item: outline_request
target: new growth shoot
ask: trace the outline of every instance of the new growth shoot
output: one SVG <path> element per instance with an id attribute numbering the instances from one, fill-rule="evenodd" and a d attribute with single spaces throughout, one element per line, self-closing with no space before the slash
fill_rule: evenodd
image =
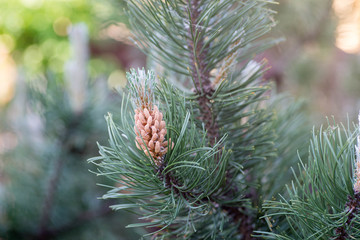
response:
<path id="1" fill-rule="evenodd" d="M 154 103 L 154 92 L 155 80 L 154 73 L 149 70 L 146 74 L 145 70 L 138 70 L 138 74 L 133 68 L 127 77 L 130 85 L 130 90 L 134 99 L 136 106 L 134 119 L 135 121 L 134 130 L 136 134 L 136 144 L 137 148 L 144 151 L 147 156 L 151 156 L 157 166 L 160 166 L 163 161 L 163 156 L 167 153 L 168 147 L 168 141 L 164 140 L 167 133 L 166 124 L 163 118 L 163 114 Z M 174 143 L 172 143 L 173 148 Z M 171 139 L 169 139 L 170 143 Z"/>

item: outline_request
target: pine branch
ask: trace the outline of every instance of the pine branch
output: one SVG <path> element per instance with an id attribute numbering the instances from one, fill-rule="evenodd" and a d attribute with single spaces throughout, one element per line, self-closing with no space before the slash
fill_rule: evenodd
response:
<path id="1" fill-rule="evenodd" d="M 333 239 L 338 240 L 345 240 L 350 238 L 349 234 L 348 234 L 346 229 L 351 228 L 352 222 L 356 215 L 360 213 L 360 193 L 357 193 L 353 196 L 355 197 L 349 196 L 348 195 L 348 200 L 346 204 L 346 211 L 348 211 L 347 219 L 345 223 L 345 226 L 340 226 L 334 230 L 337 236 Z"/>
<path id="2" fill-rule="evenodd" d="M 243 240 L 249 240 L 256 239 L 252 237 L 254 229 L 254 220 L 247 211 L 246 207 L 229 206 L 223 205 L 217 201 L 216 197 L 212 196 L 208 196 L 210 197 L 200 199 L 195 202 L 198 206 L 205 202 L 209 202 L 212 207 L 217 206 L 224 210 L 232 220 L 235 225 L 238 224 L 238 231 L 241 235 Z M 164 181 L 164 186 L 172 190 L 176 194 L 189 201 L 193 199 L 198 199 L 199 194 L 194 192 L 185 192 L 178 189 L 182 187 L 180 182 L 170 173 L 172 172 L 164 173 L 163 169 L 167 166 L 163 165 L 158 168 L 157 173 L 160 179 L 160 180 Z M 236 193 L 230 191 L 227 198 L 230 200 L 232 199 L 231 196 Z M 245 197 L 244 196 L 245 200 L 247 198 L 254 198 L 249 195 Z"/>
<path id="3" fill-rule="evenodd" d="M 218 108 L 225 103 L 226 99 L 214 96 L 216 89 L 211 79 L 210 71 L 226 66 L 223 71 L 229 72 L 229 65 L 237 62 L 248 61 L 256 53 L 272 45 L 268 40 L 256 42 L 255 40 L 262 36 L 270 30 L 273 24 L 270 20 L 271 11 L 264 7 L 268 2 L 255 0 L 238 2 L 233 0 L 221 1 L 202 1 L 198 0 L 176 1 L 152 1 L 129 0 L 129 16 L 138 45 L 153 58 L 158 61 L 169 71 L 173 71 L 193 80 L 195 88 L 195 96 L 199 104 L 200 118 L 208 132 L 209 140 L 212 146 L 220 136 L 218 117 L 219 117 Z M 236 100 L 235 96 L 231 100 Z"/>
<path id="4" fill-rule="evenodd" d="M 232 220 L 235 225 L 238 224 L 238 231 L 241 235 L 243 240 L 249 240 L 256 239 L 252 237 L 254 229 L 254 222 L 252 217 L 247 212 L 246 207 L 229 206 L 223 205 L 217 201 L 216 196 L 210 196 L 197 200 L 194 204 L 200 205 L 205 202 L 210 203 L 210 205 L 214 207 L 217 206 L 224 210 Z M 163 165 L 159 166 L 157 173 L 161 181 L 164 181 L 164 186 L 172 190 L 174 193 L 191 202 L 193 198 L 194 199 L 199 199 L 200 194 L 193 192 L 185 192 L 180 190 L 182 184 L 170 172 L 164 173 L 164 169 L 166 166 L 163 161 Z M 237 187 L 232 187 L 229 192 L 225 195 L 230 201 L 232 198 L 232 196 L 236 196 L 236 190 L 233 189 Z M 244 198 L 249 198 L 251 199 L 256 196 L 252 197 L 249 195 Z"/>
<path id="5" fill-rule="evenodd" d="M 354 219 L 356 215 L 360 213 L 360 194 L 359 190 L 360 184 L 360 136 L 358 132 L 357 139 L 357 144 L 355 147 L 355 152 L 356 158 L 354 166 L 354 188 L 353 186 L 354 192 L 354 196 L 350 195 L 349 193 L 348 198 L 348 199 L 345 205 L 346 207 L 345 211 L 347 211 L 348 212 L 347 219 L 343 226 L 336 228 L 335 232 L 337 236 L 335 239 L 338 240 L 344 240 L 351 237 L 350 236 L 347 231 L 347 229 L 351 229 L 352 224 L 352 220 Z M 358 127 L 358 131 L 360 128 L 360 114 L 359 112 L 358 119 L 359 125 Z"/>
<path id="6" fill-rule="evenodd" d="M 337 125 L 330 126 L 326 129 L 320 129 L 319 134 L 314 132 L 310 146 L 307 164 L 300 160 L 299 167 L 300 176 L 295 175 L 295 179 L 291 186 L 287 186 L 287 197 L 281 195 L 279 200 L 266 201 L 263 207 L 268 210 L 266 218 L 272 232 L 262 232 L 261 237 L 268 239 L 337 239 L 341 240 L 348 239 L 358 239 L 360 236 L 360 226 L 358 220 L 360 194 L 354 192 L 352 180 L 352 169 L 355 159 L 354 143 L 359 132 L 351 130 L 350 126 Z"/>
<path id="7" fill-rule="evenodd" d="M 160 227 L 156 236 L 177 237 L 186 235 L 189 239 L 214 239 L 220 237 L 230 239 L 240 236 L 244 239 L 251 239 L 255 224 L 254 213 L 248 198 L 255 198 L 256 194 L 245 195 L 251 183 L 246 182 L 242 170 L 242 164 L 246 163 L 247 170 L 274 154 L 272 135 L 267 126 L 269 114 L 263 114 L 257 106 L 267 88 L 257 85 L 263 71 L 262 65 L 249 61 L 257 51 L 268 45 L 264 42 L 258 43 L 253 42 L 271 29 L 270 11 L 266 10 L 264 1 L 241 1 L 229 0 L 221 1 L 199 0 L 175 1 L 151 1 L 129 0 L 129 11 L 139 45 L 155 59 L 162 63 L 166 70 L 182 74 L 184 78 L 193 80 L 195 93 L 177 95 L 174 87 L 163 82 L 157 86 L 157 96 L 160 100 L 159 111 L 163 113 L 167 131 L 166 136 L 162 134 L 161 142 L 175 142 L 171 149 L 161 144 L 156 148 L 153 143 L 158 142 L 157 127 L 153 128 L 154 122 L 149 109 L 135 109 L 135 132 L 131 132 L 134 125 L 122 110 L 120 126 L 115 125 L 109 116 L 108 121 L 110 140 L 110 147 L 99 146 L 101 156 L 89 160 L 99 166 L 99 175 L 104 175 L 122 184 L 123 188 L 113 188 L 104 198 L 126 198 L 131 203 L 115 205 L 114 209 L 138 208 L 144 219 L 150 218 L 152 222 L 130 225 L 135 226 Z M 230 65 L 239 61 L 244 63 L 240 71 L 230 72 Z M 205 228 L 213 226 L 208 233 L 196 229 L 204 224 Z M 217 78 L 209 73 L 213 70 L 220 72 Z M 235 151 L 225 150 L 225 143 Z M 140 78 L 146 78 L 145 74 L 139 71 Z M 161 156 L 156 153 L 162 152 L 161 147 L 165 148 Z M 130 194 L 121 191 L 132 191 Z M 171 228 L 173 232 L 167 232 Z"/>
<path id="8" fill-rule="evenodd" d="M 188 46 L 190 54 L 190 68 L 198 97 L 198 101 L 200 108 L 201 115 L 201 120 L 205 123 L 205 127 L 208 133 L 211 145 L 214 145 L 215 141 L 219 138 L 219 129 L 213 109 L 209 97 L 211 97 L 215 91 L 210 80 L 210 71 L 207 65 L 206 61 L 208 49 L 208 46 L 204 48 L 204 30 L 202 26 L 202 22 L 199 21 L 199 17 L 202 12 L 200 6 L 200 0 L 188 0 L 189 21 L 188 36 Z"/>
<path id="9" fill-rule="evenodd" d="M 173 176 L 171 172 L 165 172 L 164 170 L 166 167 L 166 162 L 165 164 L 163 160 L 162 163 L 157 170 L 157 174 L 160 180 L 164 182 L 164 186 L 169 189 L 173 191 L 175 194 L 180 196 L 189 201 L 195 197 L 196 199 L 196 193 L 186 192 L 180 190 L 180 189 L 182 186 L 182 185 L 177 178 Z"/>
<path id="10" fill-rule="evenodd" d="M 195 86 L 198 102 L 200 107 L 201 119 L 204 123 L 212 146 L 219 137 L 219 129 L 216 116 L 212 106 L 211 98 L 215 91 L 214 86 L 210 80 L 210 71 L 206 61 L 207 57 L 207 53 L 209 49 L 209 45 L 204 46 L 204 38 L 206 35 L 202 26 L 202 22 L 199 21 L 202 11 L 200 7 L 200 0 L 188 0 L 189 11 L 188 9 L 189 14 L 188 43 L 189 52 L 191 53 L 190 58 L 190 68 Z M 229 215 L 235 223 L 241 222 L 240 223 L 238 230 L 244 240 L 248 240 L 252 239 L 251 235 L 253 232 L 253 222 L 251 217 L 245 213 L 247 208 L 242 207 L 240 212 L 239 207 L 229 207 L 220 205 Z M 230 175 L 230 179 L 234 178 Z"/>
<path id="11" fill-rule="evenodd" d="M 73 131 L 81 121 L 81 114 L 71 122 L 66 129 L 65 133 L 63 135 L 60 140 L 60 142 L 62 145 L 62 150 L 60 154 L 55 163 L 54 170 L 51 175 L 49 181 L 44 200 L 43 206 L 41 212 L 40 219 L 39 232 L 39 236 L 47 235 L 47 227 L 49 223 L 50 216 L 54 201 L 57 188 L 60 178 L 61 173 L 66 160 L 63 153 L 68 151 L 67 144 L 73 133 Z"/>
<path id="12" fill-rule="evenodd" d="M 244 207 L 239 208 L 233 207 L 228 207 L 224 206 L 223 208 L 232 219 L 235 222 L 240 222 L 240 224 L 238 228 L 239 234 L 240 232 L 242 236 L 242 240 L 251 240 L 256 239 L 252 237 L 252 235 L 254 230 L 253 226 L 254 224 L 253 220 L 247 212 L 246 214 L 247 209 Z"/>
<path id="13" fill-rule="evenodd" d="M 39 236 L 46 235 L 47 229 L 47 227 L 49 223 L 50 215 L 55 196 L 55 194 L 58 183 L 63 167 L 65 161 L 64 157 L 60 156 L 56 162 L 55 164 L 54 171 L 51 177 L 50 178 L 45 197 L 41 213 L 40 222 L 39 232 Z"/>

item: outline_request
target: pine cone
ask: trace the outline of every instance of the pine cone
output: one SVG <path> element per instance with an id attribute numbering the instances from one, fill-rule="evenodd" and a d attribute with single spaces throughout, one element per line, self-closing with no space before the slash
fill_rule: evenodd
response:
<path id="1" fill-rule="evenodd" d="M 354 190 L 356 193 L 360 193 L 360 159 L 357 159 L 355 172 L 355 177 Z"/>
<path id="2" fill-rule="evenodd" d="M 154 161 L 157 166 L 160 166 L 162 157 L 167 153 L 168 147 L 168 141 L 165 141 L 165 136 L 167 132 L 166 127 L 165 121 L 163 121 L 163 114 L 159 111 L 157 106 L 153 104 L 153 109 L 148 110 L 146 107 L 142 108 L 135 109 L 135 124 L 134 128 L 136 135 L 136 144 L 137 148 L 144 151 L 147 156 L 150 154 Z M 171 148 L 173 148 L 174 144 L 173 142 Z M 171 139 L 168 140 L 171 142 Z"/>

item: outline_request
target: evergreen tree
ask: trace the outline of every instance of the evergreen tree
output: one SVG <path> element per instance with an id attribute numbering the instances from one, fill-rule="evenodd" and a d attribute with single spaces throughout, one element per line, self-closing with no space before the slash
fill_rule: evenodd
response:
<path id="1" fill-rule="evenodd" d="M 264 37 L 274 24 L 273 13 L 267 6 L 272 1 L 252 0 L 185 0 L 144 1 L 138 0 L 128 0 L 128 13 L 137 44 L 148 54 L 150 67 L 157 71 L 131 70 L 127 75 L 128 87 L 123 96 L 119 120 L 114 120 L 110 113 L 106 118 L 108 126 L 109 142 L 107 146 L 99 145 L 99 156 L 89 159 L 98 166 L 97 175 L 107 177 L 117 183 L 102 198 L 107 199 L 121 199 L 112 208 L 116 210 L 125 209 L 138 215 L 140 221 L 127 227 L 145 227 L 148 231 L 144 238 L 151 236 L 155 239 L 254 239 L 256 232 L 266 232 L 268 218 L 264 217 L 263 201 L 283 192 L 283 187 L 289 180 L 289 168 L 297 159 L 297 149 L 302 157 L 307 131 L 303 130 L 306 126 L 300 103 L 295 103 L 287 98 L 272 97 L 268 83 L 262 81 L 265 61 L 256 62 L 254 56 L 278 41 Z"/>
<path id="2" fill-rule="evenodd" d="M 109 208 L 110 202 L 101 201 L 97 199 L 105 190 L 95 185 L 97 178 L 87 170 L 88 166 L 86 159 L 96 153 L 96 139 L 101 140 L 106 132 L 103 122 L 97 116 L 106 113 L 105 105 L 111 108 L 113 100 L 108 98 L 107 86 L 100 81 L 90 81 L 87 76 L 87 49 L 88 51 L 86 28 L 82 25 L 74 25 L 70 34 L 73 56 L 66 66 L 65 80 L 53 78 L 51 74 L 45 78 L 25 84 L 19 84 L 17 95 L 11 106 L 13 110 L 8 129 L 19 144 L 15 149 L 1 157 L 4 162 L 4 166 L 1 172 L 3 191 L 0 192 L 0 238 L 9 240 L 38 239 L 135 239 L 142 235 L 132 231 L 124 231 L 117 228 L 118 224 L 127 224 L 126 218 L 120 215 L 114 215 Z"/>

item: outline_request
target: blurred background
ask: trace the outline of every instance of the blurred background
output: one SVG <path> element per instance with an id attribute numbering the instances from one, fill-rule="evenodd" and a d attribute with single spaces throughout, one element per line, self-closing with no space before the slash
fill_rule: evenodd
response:
<path id="1" fill-rule="evenodd" d="M 118 113 L 120 96 L 111 89 L 126 85 L 125 72 L 131 67 L 141 67 L 146 65 L 146 57 L 132 43 L 127 20 L 123 13 L 127 8 L 124 0 L 0 0 L 0 239 L 138 239 L 141 233 L 133 230 L 124 230 L 124 226 L 132 221 L 132 217 L 122 212 L 114 214 L 108 208 L 111 202 L 96 199 L 105 193 L 107 188 L 96 186 L 97 182 L 106 182 L 88 171 L 95 167 L 87 164 L 86 159 L 97 154 L 96 141 L 106 144 L 107 134 L 106 124 L 103 116 L 108 112 Z M 270 69 L 265 75 L 266 81 L 274 81 L 275 90 L 307 101 L 307 113 L 315 126 L 326 121 L 325 116 L 334 116 L 336 120 L 356 119 L 360 106 L 360 0 L 278 0 L 279 4 L 271 6 L 277 13 L 274 20 L 277 24 L 270 35 L 286 39 L 256 58 L 267 58 Z"/>

